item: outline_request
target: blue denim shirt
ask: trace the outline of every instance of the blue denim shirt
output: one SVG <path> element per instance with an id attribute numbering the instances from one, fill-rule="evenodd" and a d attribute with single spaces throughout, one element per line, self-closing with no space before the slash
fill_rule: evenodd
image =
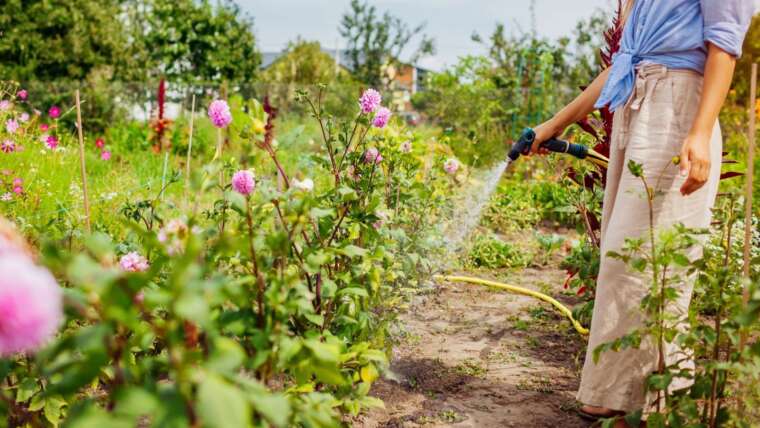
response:
<path id="1" fill-rule="evenodd" d="M 636 65 L 643 61 L 661 64 L 673 69 L 690 69 L 703 74 L 707 55 L 706 43 L 710 42 L 728 53 L 737 57 L 741 56 L 741 46 L 754 12 L 753 2 L 749 0 L 637 0 L 623 29 L 620 51 L 613 58 L 613 62 L 608 79 L 596 104 L 598 108 L 608 106 L 613 111 L 627 101 L 634 87 Z"/>

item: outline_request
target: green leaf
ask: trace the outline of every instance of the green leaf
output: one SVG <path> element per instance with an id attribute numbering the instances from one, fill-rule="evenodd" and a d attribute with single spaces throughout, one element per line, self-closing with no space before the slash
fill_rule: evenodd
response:
<path id="1" fill-rule="evenodd" d="M 363 256 L 367 254 L 367 250 L 363 248 L 357 246 L 351 245 L 347 246 L 337 250 L 337 252 L 346 256 L 351 257 L 359 257 Z"/>
<path id="2" fill-rule="evenodd" d="M 29 377 L 24 379 L 19 385 L 17 390 L 16 399 L 17 402 L 25 402 L 28 400 L 36 393 L 40 390 L 40 387 L 34 378 Z"/>
<path id="3" fill-rule="evenodd" d="M 324 317 L 323 315 L 315 314 L 305 314 L 304 317 L 311 322 L 320 327 L 322 327 L 324 323 Z"/>
<path id="4" fill-rule="evenodd" d="M 116 405 L 114 409 L 114 414 L 123 416 L 135 420 L 140 417 L 146 415 L 153 415 L 156 410 L 163 404 L 154 394 L 142 388 L 134 386 L 129 386 L 120 389 L 115 392 L 115 399 Z"/>
<path id="5" fill-rule="evenodd" d="M 351 295 L 363 297 L 369 297 L 369 295 L 367 291 L 363 288 L 355 287 L 347 287 L 339 290 L 337 294 L 339 296 L 347 295 Z"/>
<path id="6" fill-rule="evenodd" d="M 241 390 L 216 375 L 208 374 L 199 386 L 196 410 L 204 427 L 215 428 L 248 427 L 251 421 L 250 406 Z"/>
<path id="7" fill-rule="evenodd" d="M 358 195 L 356 194 L 355 190 L 349 187 L 345 186 L 341 186 L 338 190 L 338 194 L 339 193 L 341 197 L 341 201 L 345 202 L 352 201 L 358 199 Z"/>
<path id="8" fill-rule="evenodd" d="M 304 341 L 304 345 L 312 352 L 315 358 L 323 362 L 337 364 L 340 356 L 340 349 L 339 345 L 332 343 L 324 343 L 314 339 L 309 339 Z"/>
<path id="9" fill-rule="evenodd" d="M 221 372 L 232 372 L 238 369 L 244 363 L 246 356 L 245 352 L 241 345 L 236 341 L 225 337 L 218 337 L 213 342 L 213 348 L 206 365 L 211 370 Z"/>
<path id="10" fill-rule="evenodd" d="M 310 214 L 312 218 L 319 219 L 325 217 L 333 216 L 335 212 L 335 210 L 331 208 L 323 208 L 315 207 L 310 210 Z"/>
<path id="11" fill-rule="evenodd" d="M 266 392 L 249 394 L 254 409 L 276 427 L 287 427 L 291 413 L 290 403 L 285 396 L 278 394 L 273 394 Z"/>
<path id="12" fill-rule="evenodd" d="M 45 401 L 44 412 L 45 418 L 54 426 L 58 426 L 60 422 L 62 414 L 61 410 L 67 403 L 62 397 L 58 396 L 48 397 Z"/>
<path id="13" fill-rule="evenodd" d="M 114 417 L 90 401 L 82 401 L 69 413 L 63 426 L 66 428 L 90 428 L 97 427 L 120 428 L 133 428 L 133 423 Z"/>

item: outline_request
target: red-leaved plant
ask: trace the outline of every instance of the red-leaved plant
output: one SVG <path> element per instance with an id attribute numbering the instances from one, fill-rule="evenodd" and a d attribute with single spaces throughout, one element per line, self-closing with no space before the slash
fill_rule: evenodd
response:
<path id="1" fill-rule="evenodd" d="M 168 148 L 169 143 L 165 137 L 166 132 L 171 124 L 171 120 L 165 118 L 165 97 L 166 93 L 165 84 L 165 80 L 162 78 L 159 83 L 157 95 L 157 102 L 158 110 L 157 117 L 151 122 L 151 127 L 154 132 L 154 141 L 153 150 L 157 153 L 161 152 L 163 148 Z"/>

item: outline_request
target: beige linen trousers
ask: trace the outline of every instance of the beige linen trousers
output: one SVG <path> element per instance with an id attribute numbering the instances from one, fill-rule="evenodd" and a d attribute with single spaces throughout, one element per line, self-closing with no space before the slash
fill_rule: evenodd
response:
<path id="1" fill-rule="evenodd" d="M 684 181 L 677 166 L 667 164 L 677 156 L 696 116 L 702 93 L 702 75 L 686 70 L 668 70 L 665 66 L 649 64 L 638 68 L 634 92 L 625 106 L 617 109 L 615 114 L 607 182 L 604 196 L 601 235 L 601 262 L 588 347 L 577 399 L 584 404 L 625 411 L 651 408 L 654 398 L 646 393 L 645 383 L 648 376 L 657 369 L 658 354 L 656 346 L 644 339 L 639 349 L 603 352 L 597 364 L 593 359 L 593 351 L 599 345 L 610 342 L 641 326 L 645 318 L 639 305 L 651 286 L 648 278 L 635 273 L 621 261 L 605 256 L 610 251 L 620 251 L 626 238 L 638 238 L 649 232 L 649 208 L 640 179 L 631 175 L 626 166 L 630 159 L 643 164 L 645 174 L 651 186 L 659 179 L 659 189 L 662 193 L 656 197 L 654 205 L 655 228 L 666 228 L 680 222 L 689 227 L 704 228 L 711 223 L 711 211 L 717 194 L 722 156 L 722 138 L 718 122 L 714 128 L 711 141 L 711 169 L 708 182 L 699 190 L 685 197 L 678 192 Z M 680 297 L 671 310 L 681 314 L 687 313 L 692 294 L 694 278 L 684 277 L 678 285 Z M 683 358 L 684 354 L 674 346 L 666 350 L 668 364 Z M 689 386 L 685 380 L 675 381 L 674 390 Z M 693 249 L 693 257 L 699 256 L 702 247 Z M 693 362 L 685 366 L 693 369 Z"/>

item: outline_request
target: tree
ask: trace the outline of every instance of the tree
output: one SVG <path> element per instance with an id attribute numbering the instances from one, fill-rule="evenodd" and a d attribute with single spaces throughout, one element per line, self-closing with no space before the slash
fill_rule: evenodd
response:
<path id="1" fill-rule="evenodd" d="M 165 76 L 170 82 L 197 83 L 204 83 L 220 80 L 224 80 L 240 84 L 249 84 L 253 82 L 258 72 L 260 57 L 255 45 L 255 38 L 252 31 L 253 21 L 241 12 L 238 6 L 228 0 L 221 1 L 214 8 L 209 1 L 177 0 L 169 2 L 161 0 L 144 0 L 148 6 L 147 21 L 144 25 L 143 50 L 149 67 L 148 72 L 152 77 Z"/>
<path id="2" fill-rule="evenodd" d="M 309 42 L 300 39 L 290 43 L 283 55 L 267 68 L 262 74 L 262 80 L 269 83 L 284 84 L 294 84 L 304 86 L 315 85 L 321 83 L 331 83 L 340 75 L 345 74 L 345 69 L 338 66 L 334 58 L 322 50 L 319 42 Z"/>
<path id="3" fill-rule="evenodd" d="M 419 45 L 410 56 L 409 61 L 414 62 L 422 56 L 435 53 L 434 43 L 432 39 L 422 33 L 426 25 L 421 24 L 413 28 L 399 18 L 392 15 L 387 11 L 380 15 L 375 7 L 362 0 L 352 0 L 349 11 L 344 14 L 339 29 L 340 33 L 347 43 L 347 49 L 350 62 L 350 67 L 356 78 L 367 85 L 379 87 L 384 85 L 387 75 L 386 69 L 391 65 L 398 65 L 401 55 L 414 39 L 419 38 Z"/>
<path id="4" fill-rule="evenodd" d="M 127 42 L 122 31 L 122 24 L 119 20 L 119 0 L 7 0 L 0 5 L 0 76 L 24 82 L 35 80 L 49 81 L 54 80 L 84 80 L 96 69 L 105 67 L 117 72 L 126 61 L 124 46 Z"/>

